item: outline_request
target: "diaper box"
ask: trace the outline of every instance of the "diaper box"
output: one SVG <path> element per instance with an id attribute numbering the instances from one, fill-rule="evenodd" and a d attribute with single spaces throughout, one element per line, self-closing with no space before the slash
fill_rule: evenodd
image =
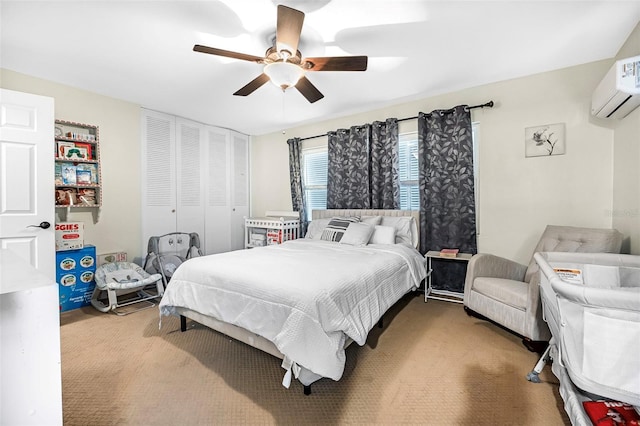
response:
<path id="1" fill-rule="evenodd" d="M 96 268 L 96 250 L 94 245 L 88 245 L 78 250 L 65 250 L 56 252 L 56 280 L 59 286 L 60 311 L 62 312 L 78 308 L 89 305 L 95 285 L 94 275 Z"/>
<path id="2" fill-rule="evenodd" d="M 84 245 L 84 223 L 80 222 L 62 222 L 60 223 L 56 223 L 55 228 L 55 237 L 56 251 L 83 249 Z"/>

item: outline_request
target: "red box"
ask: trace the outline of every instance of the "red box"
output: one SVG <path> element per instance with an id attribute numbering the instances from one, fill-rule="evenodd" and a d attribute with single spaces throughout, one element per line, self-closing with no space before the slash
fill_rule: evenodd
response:
<path id="1" fill-rule="evenodd" d="M 267 232 L 266 236 L 267 240 L 267 245 L 281 244 L 282 242 L 282 230 L 274 229 L 268 229 Z"/>

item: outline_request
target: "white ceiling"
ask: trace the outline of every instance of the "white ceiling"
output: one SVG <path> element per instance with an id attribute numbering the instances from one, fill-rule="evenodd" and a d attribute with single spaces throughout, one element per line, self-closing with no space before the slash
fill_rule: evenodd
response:
<path id="1" fill-rule="evenodd" d="M 613 57 L 640 20 L 640 1 L 509 1 L 317 0 L 125 1 L 0 1 L 1 29 L 0 67 L 138 104 L 144 107 L 256 135 L 433 95 Z M 284 93 L 269 82 L 247 97 L 238 97 L 231 94 L 261 73 L 261 65 L 191 51 L 195 43 L 262 57 L 275 32 L 277 4 L 285 4 L 306 13 L 299 49 L 304 56 L 368 55 L 370 63 L 366 72 L 308 72 L 308 78 L 326 97 L 311 105 L 295 89 Z"/>

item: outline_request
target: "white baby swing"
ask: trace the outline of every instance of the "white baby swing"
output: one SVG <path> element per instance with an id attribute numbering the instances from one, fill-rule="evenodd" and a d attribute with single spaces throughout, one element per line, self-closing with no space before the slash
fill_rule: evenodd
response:
<path id="1" fill-rule="evenodd" d="M 152 300 L 161 297 L 165 293 L 161 274 L 150 274 L 137 264 L 128 262 L 114 262 L 102 265 L 97 268 L 95 274 L 95 281 L 96 285 L 91 298 L 91 304 L 102 313 L 112 311 L 118 315 L 124 315 L 155 306 Z M 134 310 L 115 310 L 119 308 L 141 302 L 145 302 L 145 306 Z M 155 284 L 155 293 L 149 293 L 145 287 Z"/>

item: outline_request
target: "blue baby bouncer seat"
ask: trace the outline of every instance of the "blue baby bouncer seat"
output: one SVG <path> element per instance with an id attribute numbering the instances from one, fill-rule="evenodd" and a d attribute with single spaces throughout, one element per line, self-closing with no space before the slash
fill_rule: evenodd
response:
<path id="1" fill-rule="evenodd" d="M 118 315 L 125 315 L 137 311 L 155 306 L 154 299 L 161 298 L 164 292 L 162 274 L 150 274 L 137 264 L 128 262 L 112 262 L 97 267 L 94 278 L 96 285 L 91 298 L 91 304 L 102 313 L 112 311 Z M 125 310 L 117 309 L 140 302 L 144 302 L 143 306 L 133 310 Z"/>

